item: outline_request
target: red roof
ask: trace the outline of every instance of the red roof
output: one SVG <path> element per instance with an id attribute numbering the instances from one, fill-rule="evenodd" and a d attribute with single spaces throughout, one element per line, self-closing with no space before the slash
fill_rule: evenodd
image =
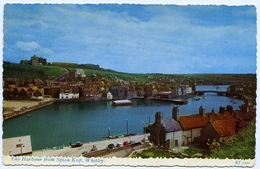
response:
<path id="1" fill-rule="evenodd" d="M 184 130 L 196 128 L 200 128 L 205 126 L 210 120 L 211 117 L 213 122 L 214 121 L 224 119 L 234 119 L 234 117 L 228 112 L 226 110 L 224 115 L 223 115 L 219 113 L 218 114 L 210 112 L 205 114 L 205 117 L 199 114 L 197 114 L 186 116 L 180 116 L 179 118 L 179 122 L 182 127 Z"/>
<path id="2" fill-rule="evenodd" d="M 195 115 L 185 116 L 180 116 L 179 118 L 179 122 L 182 127 L 184 130 L 188 129 L 197 128 L 204 127 L 209 121 L 209 116 L 203 117 L 202 115 L 196 114 Z"/>
<path id="3" fill-rule="evenodd" d="M 223 137 L 224 136 L 228 136 L 236 134 L 236 120 L 234 119 L 228 119 L 226 120 L 217 120 L 212 122 L 212 126 L 214 127 L 218 134 L 218 135 Z"/>
<path id="4" fill-rule="evenodd" d="M 217 115 L 219 119 L 233 119 L 234 117 L 232 114 L 227 111 L 223 111 L 225 112 L 223 114 L 219 113 Z"/>

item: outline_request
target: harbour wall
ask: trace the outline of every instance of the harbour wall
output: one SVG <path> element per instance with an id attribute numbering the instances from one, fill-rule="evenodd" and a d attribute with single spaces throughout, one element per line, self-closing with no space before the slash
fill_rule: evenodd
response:
<path id="1" fill-rule="evenodd" d="M 54 100 L 45 100 L 47 101 L 42 101 L 35 105 L 34 105 L 23 107 L 22 108 L 18 110 L 14 110 L 9 113 L 5 114 L 3 114 L 3 120 L 5 120 L 21 115 L 37 109 L 50 105 L 54 103 Z"/>

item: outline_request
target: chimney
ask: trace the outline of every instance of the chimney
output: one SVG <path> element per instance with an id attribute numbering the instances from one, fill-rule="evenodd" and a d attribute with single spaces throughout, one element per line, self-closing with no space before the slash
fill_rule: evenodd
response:
<path id="1" fill-rule="evenodd" d="M 202 108 L 203 110 L 202 104 L 199 108 L 199 114 L 201 114 Z"/>
<path id="2" fill-rule="evenodd" d="M 226 109 L 229 113 L 233 114 L 233 107 L 231 105 L 227 105 Z"/>
<path id="3" fill-rule="evenodd" d="M 212 123 L 212 115 L 210 113 L 209 118 L 209 122 Z"/>
<path id="4" fill-rule="evenodd" d="M 224 114 L 225 108 L 220 106 L 219 111 L 220 114 Z"/>
<path id="5" fill-rule="evenodd" d="M 179 106 L 174 106 L 172 109 L 172 118 L 177 121 L 179 120 Z"/>
<path id="6" fill-rule="evenodd" d="M 201 106 L 200 106 L 199 110 L 199 114 L 204 117 L 206 117 L 205 109 Z"/>
<path id="7" fill-rule="evenodd" d="M 202 112 L 202 116 L 205 117 L 206 117 L 205 109 L 203 107 Z"/>
<path id="8" fill-rule="evenodd" d="M 249 110 L 247 105 L 246 104 L 242 104 L 244 105 L 239 106 L 241 111 L 245 112 L 249 112 L 247 111 Z"/>
<path id="9" fill-rule="evenodd" d="M 214 108 L 212 108 L 212 113 L 214 113 Z"/>
<path id="10" fill-rule="evenodd" d="M 156 112 L 155 117 L 155 123 L 160 123 L 161 124 L 162 119 L 161 112 Z"/>

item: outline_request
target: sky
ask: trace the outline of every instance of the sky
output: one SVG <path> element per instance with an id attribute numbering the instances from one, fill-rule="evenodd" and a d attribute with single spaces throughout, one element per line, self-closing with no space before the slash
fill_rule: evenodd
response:
<path id="1" fill-rule="evenodd" d="M 98 65 L 103 68 L 115 70 L 120 72 L 137 73 L 154 73 L 177 74 L 200 73 L 256 73 L 256 8 L 252 5 L 235 6 L 215 5 L 137 5 L 125 4 L 121 5 L 115 4 L 64 4 L 60 5 L 56 4 L 33 4 L 29 5 L 21 4 L 6 4 L 4 7 L 4 37 L 3 60 L 18 63 L 22 60 L 29 60 L 34 55 L 46 58 L 48 62 L 69 62 L 83 64 L 89 63 Z"/>

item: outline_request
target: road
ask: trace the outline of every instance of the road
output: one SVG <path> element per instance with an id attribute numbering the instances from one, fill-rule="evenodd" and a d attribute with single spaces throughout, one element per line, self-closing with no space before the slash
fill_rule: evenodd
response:
<path id="1" fill-rule="evenodd" d="M 111 143 L 115 145 L 119 142 L 123 143 L 124 141 L 128 141 L 130 142 L 131 140 L 136 142 L 140 142 L 142 140 L 146 137 L 146 138 L 151 134 L 146 134 L 144 135 L 138 135 L 127 137 L 114 139 L 101 141 L 94 142 L 90 143 L 86 143 L 81 147 L 76 148 L 64 147 L 63 149 L 55 150 L 48 150 L 44 151 L 44 150 L 33 151 L 32 156 L 39 156 L 37 157 L 46 156 L 69 156 L 78 157 L 82 156 L 82 152 L 85 151 L 89 152 L 93 146 L 94 145 L 96 146 L 98 150 L 105 149 L 107 148 L 108 144 L 112 144 Z"/>

